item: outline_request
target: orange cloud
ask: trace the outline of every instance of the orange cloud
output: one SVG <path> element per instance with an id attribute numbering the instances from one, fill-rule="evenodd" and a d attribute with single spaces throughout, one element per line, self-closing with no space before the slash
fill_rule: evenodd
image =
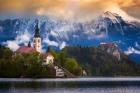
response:
<path id="1" fill-rule="evenodd" d="M 108 10 L 111 11 L 116 12 L 120 14 L 124 14 L 126 12 L 130 14 L 135 17 L 136 13 L 133 13 L 140 9 L 140 7 L 138 7 L 140 4 L 140 0 L 0 0 L 0 11 L 5 11 L 27 13 L 35 14 L 40 15 L 48 15 L 50 16 L 63 18 L 68 19 L 73 19 L 82 20 L 80 19 L 87 20 L 93 18 L 94 18 L 99 15 Z M 140 15 L 137 11 L 137 16 L 139 16 Z M 129 10 L 134 10 L 130 12 Z"/>

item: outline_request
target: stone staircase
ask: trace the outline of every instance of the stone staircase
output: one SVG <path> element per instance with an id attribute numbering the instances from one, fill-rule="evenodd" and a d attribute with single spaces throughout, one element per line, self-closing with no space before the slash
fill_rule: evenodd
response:
<path id="1" fill-rule="evenodd" d="M 60 64 L 55 64 L 56 73 L 56 77 L 61 77 L 74 78 L 76 76 L 74 75 L 66 69 L 59 65 Z"/>

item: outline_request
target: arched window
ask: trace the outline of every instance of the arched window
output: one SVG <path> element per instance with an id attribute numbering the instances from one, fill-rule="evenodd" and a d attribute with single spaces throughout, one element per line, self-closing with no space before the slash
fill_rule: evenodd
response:
<path id="1" fill-rule="evenodd" d="M 38 43 L 40 43 L 40 39 L 38 39 Z"/>

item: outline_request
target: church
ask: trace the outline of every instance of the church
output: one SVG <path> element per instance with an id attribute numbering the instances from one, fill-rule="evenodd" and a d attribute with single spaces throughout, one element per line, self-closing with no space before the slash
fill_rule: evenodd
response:
<path id="1" fill-rule="evenodd" d="M 35 29 L 34 34 L 33 40 L 31 43 L 30 40 L 27 46 L 22 46 L 18 49 L 17 50 L 15 53 L 16 54 L 24 54 L 22 55 L 26 54 L 39 53 L 39 55 L 41 59 L 42 66 L 45 66 L 43 67 L 51 65 L 54 67 L 55 72 L 55 76 L 58 77 L 64 77 L 65 73 L 64 75 L 64 70 L 60 67 L 56 65 L 55 66 L 54 60 L 54 56 L 52 55 L 49 46 L 48 48 L 46 52 L 47 53 L 43 53 L 41 52 L 42 46 L 41 37 L 38 24 L 38 21 L 36 21 Z"/>
<path id="2" fill-rule="evenodd" d="M 17 49 L 16 53 L 20 54 L 24 54 L 37 53 L 35 52 L 39 53 L 40 56 L 43 56 L 43 61 L 44 59 L 43 64 L 45 65 L 54 64 L 54 58 L 52 54 L 51 54 L 49 50 L 50 50 L 49 47 L 46 53 L 41 53 L 42 46 L 40 33 L 38 25 L 38 21 L 36 21 L 35 29 L 34 33 L 33 42 L 32 41 L 33 44 L 33 48 L 30 41 L 29 42 L 27 46 L 22 46 L 18 49 Z"/>

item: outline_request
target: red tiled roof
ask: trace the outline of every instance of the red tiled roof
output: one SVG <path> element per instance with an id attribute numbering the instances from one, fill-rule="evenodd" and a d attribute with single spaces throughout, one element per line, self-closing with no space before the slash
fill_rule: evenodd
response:
<path id="1" fill-rule="evenodd" d="M 26 46 L 23 46 L 19 48 L 16 52 L 21 53 L 25 53 L 26 54 L 31 53 L 36 51 L 34 48 Z"/>
<path id="2" fill-rule="evenodd" d="M 48 51 L 47 56 L 51 56 L 53 55 L 49 52 Z"/>
<path id="3" fill-rule="evenodd" d="M 115 43 L 100 43 L 101 46 L 115 46 Z"/>
<path id="4" fill-rule="evenodd" d="M 41 57 L 44 58 L 48 57 L 49 56 L 54 56 L 50 53 L 41 53 Z"/>

